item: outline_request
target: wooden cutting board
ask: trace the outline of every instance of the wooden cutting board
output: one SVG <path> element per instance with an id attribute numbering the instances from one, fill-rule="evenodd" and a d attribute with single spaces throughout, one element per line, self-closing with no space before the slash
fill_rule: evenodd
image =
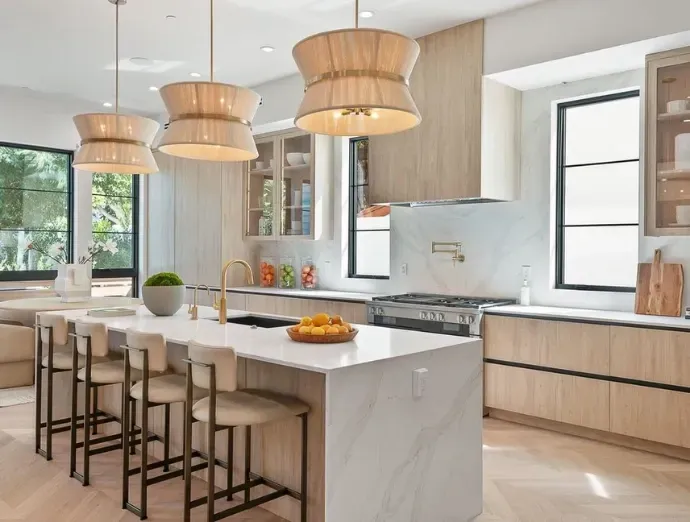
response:
<path id="1" fill-rule="evenodd" d="M 638 263 L 635 303 L 635 313 L 639 314 L 677 317 L 681 315 L 683 289 L 684 281 L 683 266 L 679 264 L 665 263 L 661 262 L 661 249 L 655 249 L 653 263 Z"/>

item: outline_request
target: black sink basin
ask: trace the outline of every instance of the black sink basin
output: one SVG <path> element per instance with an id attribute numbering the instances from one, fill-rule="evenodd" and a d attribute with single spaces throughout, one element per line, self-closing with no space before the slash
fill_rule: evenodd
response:
<path id="1" fill-rule="evenodd" d="M 259 328 L 266 328 L 287 327 L 296 324 L 296 321 L 262 316 L 250 315 L 244 316 L 228 317 L 226 322 L 237 324 L 251 326 Z M 217 318 L 212 320 L 218 321 Z"/>

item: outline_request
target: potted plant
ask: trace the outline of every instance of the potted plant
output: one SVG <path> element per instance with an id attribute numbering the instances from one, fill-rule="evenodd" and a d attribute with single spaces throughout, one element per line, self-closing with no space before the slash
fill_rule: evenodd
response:
<path id="1" fill-rule="evenodd" d="M 146 280 L 142 289 L 142 293 L 144 304 L 150 312 L 157 316 L 172 316 L 181 308 L 184 302 L 185 292 L 185 287 L 181 278 L 176 274 L 172 272 L 162 272 L 153 275 Z"/>
<path id="2" fill-rule="evenodd" d="M 58 274 L 54 286 L 55 291 L 61 298 L 61 302 L 82 302 L 87 301 L 91 298 L 92 266 L 96 261 L 96 257 L 105 252 L 113 254 L 119 252 L 116 244 L 112 239 L 104 242 L 89 242 L 86 254 L 80 256 L 77 263 L 68 263 L 66 248 L 63 243 L 54 243 L 46 251 L 30 241 L 26 246 L 26 250 L 35 252 L 49 258 L 55 262 Z"/>

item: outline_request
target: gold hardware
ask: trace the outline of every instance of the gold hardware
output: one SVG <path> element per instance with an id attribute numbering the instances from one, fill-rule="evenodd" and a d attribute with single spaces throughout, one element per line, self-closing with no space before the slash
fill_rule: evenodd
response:
<path id="1" fill-rule="evenodd" d="M 129 144 L 131 145 L 147 147 L 147 143 L 141 141 L 124 139 L 114 138 L 88 138 L 81 141 L 79 145 L 83 145 L 102 142 L 113 143 Z"/>
<path id="2" fill-rule="evenodd" d="M 251 124 L 248 120 L 234 116 L 230 115 L 210 113 L 206 114 L 194 113 L 190 113 L 188 114 L 181 114 L 174 117 L 170 119 L 170 123 L 175 122 L 181 120 L 193 119 L 194 120 L 202 119 L 219 120 L 231 122 L 236 122 L 251 128 Z"/>
<path id="3" fill-rule="evenodd" d="M 439 242 L 433 241 L 431 254 L 438 253 L 448 253 L 452 254 L 453 266 L 457 262 L 465 262 L 465 255 L 460 253 L 462 242 Z M 453 247 L 449 249 L 441 248 L 438 247 Z"/>
<path id="4" fill-rule="evenodd" d="M 219 310 L 220 305 L 218 299 L 218 295 L 216 291 L 212 292 L 213 296 L 213 302 L 212 306 L 215 311 Z"/>
<path id="5" fill-rule="evenodd" d="M 253 272 L 250 265 L 246 261 L 238 259 L 230 261 L 223 266 L 221 273 L 221 296 L 219 306 L 219 324 L 227 324 L 227 301 L 226 297 L 227 285 L 227 272 L 230 267 L 235 264 L 242 264 L 245 268 L 245 272 L 247 284 L 252 285 L 254 284 Z"/>
<path id="6" fill-rule="evenodd" d="M 197 293 L 198 289 L 204 286 L 209 296 L 211 295 L 210 288 L 206 285 L 201 285 L 197 285 L 194 290 L 193 297 L 193 303 L 189 307 L 188 312 L 191 316 L 191 320 L 198 320 L 198 316 Z"/>
<path id="7" fill-rule="evenodd" d="M 329 71 L 318 75 L 311 78 L 305 82 L 305 89 L 308 88 L 317 83 L 327 79 L 359 77 L 368 77 L 385 79 L 408 85 L 408 82 L 405 77 L 399 74 L 391 73 L 386 71 L 374 70 L 366 70 L 349 69 L 343 70 Z"/>

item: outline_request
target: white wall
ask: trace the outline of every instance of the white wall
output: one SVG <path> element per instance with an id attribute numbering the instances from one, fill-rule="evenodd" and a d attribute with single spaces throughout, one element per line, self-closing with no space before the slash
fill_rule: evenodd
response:
<path id="1" fill-rule="evenodd" d="M 293 120 L 301 102 L 304 91 L 304 82 L 301 75 L 297 74 L 253 87 L 251 88 L 262 96 L 262 104 L 259 108 L 253 122 L 254 127 L 265 124 L 288 119 Z"/>
<path id="2" fill-rule="evenodd" d="M 690 27 L 690 3 L 686 0 L 549 0 L 488 18 L 485 23 L 484 56 L 484 74 L 490 74 L 522 67 L 666 35 L 687 31 Z"/>

